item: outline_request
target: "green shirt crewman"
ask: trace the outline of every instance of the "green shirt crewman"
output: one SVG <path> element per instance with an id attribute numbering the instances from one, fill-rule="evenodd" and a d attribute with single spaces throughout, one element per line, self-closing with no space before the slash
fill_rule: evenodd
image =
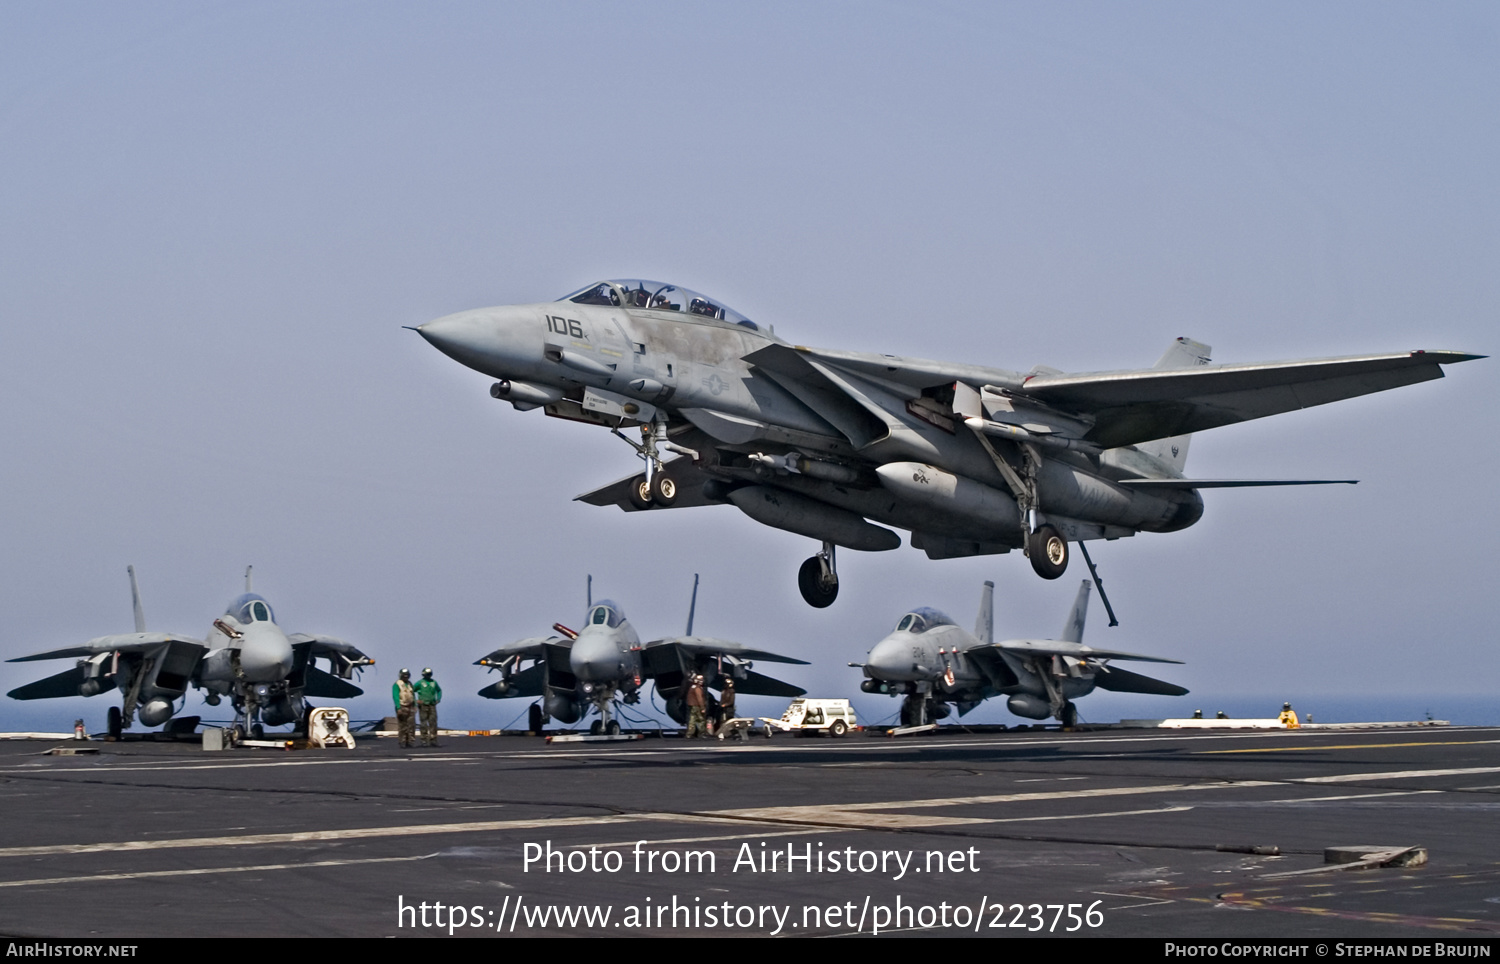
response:
<path id="1" fill-rule="evenodd" d="M 415 684 L 414 688 L 421 719 L 422 743 L 427 746 L 437 746 L 437 706 L 442 697 L 441 687 L 433 678 L 433 670 L 425 667 L 422 672 L 422 679 Z"/>

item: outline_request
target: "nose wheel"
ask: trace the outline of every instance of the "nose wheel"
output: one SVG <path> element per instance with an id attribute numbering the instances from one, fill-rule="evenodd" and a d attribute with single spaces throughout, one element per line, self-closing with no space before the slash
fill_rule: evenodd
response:
<path id="1" fill-rule="evenodd" d="M 805 560 L 799 569 L 798 578 L 799 589 L 805 601 L 814 608 L 825 608 L 831 605 L 837 597 L 839 589 L 839 581 L 835 566 L 833 543 L 825 542 L 823 550 L 816 555 Z"/>

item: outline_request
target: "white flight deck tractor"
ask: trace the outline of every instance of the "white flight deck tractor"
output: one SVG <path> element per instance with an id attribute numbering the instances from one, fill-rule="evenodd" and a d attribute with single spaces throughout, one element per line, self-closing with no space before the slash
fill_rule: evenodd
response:
<path id="1" fill-rule="evenodd" d="M 856 715 L 848 699 L 821 699 L 799 698 L 793 700 L 780 719 L 762 717 L 764 736 L 770 738 L 777 732 L 802 734 L 807 733 L 824 732 L 833 737 L 840 737 L 857 726 Z"/>

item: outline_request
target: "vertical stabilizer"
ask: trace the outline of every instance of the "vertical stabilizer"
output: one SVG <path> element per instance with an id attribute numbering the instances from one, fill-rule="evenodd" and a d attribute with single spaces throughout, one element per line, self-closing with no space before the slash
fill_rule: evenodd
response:
<path id="1" fill-rule="evenodd" d="M 699 580 L 699 574 L 695 574 L 690 604 L 685 633 L 686 636 L 692 636 L 694 624 L 696 603 L 696 595 L 698 590 Z"/>
<path id="2" fill-rule="evenodd" d="M 146 633 L 146 625 L 141 601 L 138 589 L 137 578 L 133 565 L 127 565 L 127 571 L 130 583 L 132 598 L 135 633 Z"/>
<path id="3" fill-rule="evenodd" d="M 1086 579 L 1081 585 L 1060 637 L 1061 641 L 1077 643 L 1081 643 L 1083 635 L 1091 585 Z"/>
<path id="4" fill-rule="evenodd" d="M 980 606 L 975 628 L 975 636 L 980 644 L 989 645 L 993 643 L 993 596 L 994 582 L 985 580 L 982 591 Z"/>
<path id="5" fill-rule="evenodd" d="M 592 609 L 592 575 L 588 574 L 586 577 L 586 610 Z"/>
<path id="6" fill-rule="evenodd" d="M 1192 368 L 1210 364 L 1211 347 L 1184 337 L 1178 337 L 1153 367 L 1158 370 Z M 1191 435 L 1182 435 L 1136 445 L 1137 449 L 1165 463 L 1179 474 L 1183 473 Z"/>

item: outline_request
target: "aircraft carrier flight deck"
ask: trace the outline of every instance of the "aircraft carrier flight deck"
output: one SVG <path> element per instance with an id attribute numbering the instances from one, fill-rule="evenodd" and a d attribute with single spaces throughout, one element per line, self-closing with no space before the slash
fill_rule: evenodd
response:
<path id="1" fill-rule="evenodd" d="M 394 739 L 363 738 L 353 750 L 205 752 L 193 742 L 0 742 L 0 789 L 8 817 L 0 854 L 8 937 L 669 935 L 802 936 L 884 933 L 1013 936 L 1493 938 L 1500 933 L 1500 837 L 1492 831 L 1500 798 L 1500 728 L 1414 726 L 1374 730 L 1042 732 L 758 740 L 737 744 L 669 738 L 607 743 L 547 743 L 536 737 L 445 737 L 438 748 L 401 749 Z M 1332 847 L 1350 847 L 1370 865 L 1345 870 L 1324 860 Z M 52 746 L 91 752 L 50 756 Z"/>

